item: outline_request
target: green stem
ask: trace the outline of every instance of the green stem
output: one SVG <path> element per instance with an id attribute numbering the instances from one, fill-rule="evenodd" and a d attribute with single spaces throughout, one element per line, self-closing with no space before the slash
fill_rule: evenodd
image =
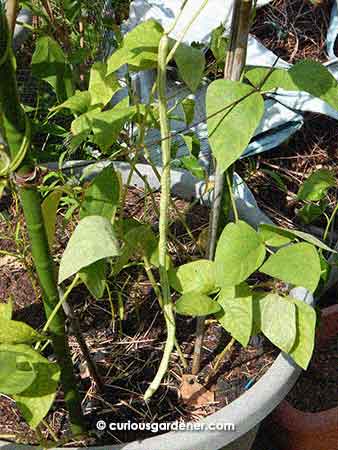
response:
<path id="1" fill-rule="evenodd" d="M 167 338 L 161 362 L 156 375 L 146 392 L 144 397 L 146 401 L 156 392 L 168 368 L 171 353 L 175 344 L 175 319 L 174 315 L 167 270 L 167 245 L 168 223 L 168 212 L 170 201 L 170 170 L 171 154 L 170 149 L 171 143 L 170 139 L 163 142 L 162 147 L 163 169 L 161 179 L 161 193 L 160 208 L 159 231 L 159 267 L 163 306 L 164 315 L 167 329 Z M 169 44 L 168 34 L 164 34 L 160 42 L 159 48 L 158 67 L 158 89 L 159 109 L 161 132 L 161 136 L 168 136 L 170 129 L 167 114 L 166 87 L 166 72 L 167 68 L 166 59 L 168 54 Z"/>
<path id="2" fill-rule="evenodd" d="M 161 291 L 156 281 L 155 277 L 153 273 L 149 259 L 148 259 L 145 255 L 143 259 L 144 261 L 144 267 L 148 278 L 151 284 L 159 303 L 160 306 L 163 310 L 163 301 Z M 175 339 L 175 346 L 183 367 L 184 369 L 188 369 L 188 364 L 176 338 Z"/>
<path id="3" fill-rule="evenodd" d="M 328 236 L 328 235 L 330 228 L 331 225 L 338 211 L 338 204 L 337 204 L 334 209 L 327 223 L 323 236 L 323 241 L 325 242 Z"/>
<path id="4" fill-rule="evenodd" d="M 245 65 L 246 59 L 247 45 L 252 16 L 252 0 L 235 0 L 232 20 L 230 45 L 226 60 L 224 76 L 225 79 L 236 81 L 240 81 Z M 215 254 L 219 229 L 219 224 L 222 208 L 222 202 L 226 177 L 216 163 L 215 184 L 213 202 L 210 218 L 209 229 L 209 240 L 207 258 L 213 261 Z M 192 375 L 197 375 L 200 370 L 200 365 L 205 326 L 205 317 L 197 317 L 196 335 L 192 371 Z M 237 214 L 235 208 L 233 213 Z"/>
<path id="5" fill-rule="evenodd" d="M 166 64 L 168 64 L 171 60 L 175 53 L 177 49 L 183 40 L 186 34 L 199 15 L 205 7 L 207 4 L 209 0 L 204 0 L 200 7 L 195 13 L 190 20 L 183 30 L 179 38 L 175 43 L 175 44 L 169 53 L 166 60 Z M 167 33 L 168 34 L 173 30 L 177 23 L 179 16 L 178 16 L 171 28 Z M 186 3 L 185 1 L 182 6 L 184 7 Z M 182 13 L 183 9 L 182 7 L 180 14 Z"/>
<path id="6" fill-rule="evenodd" d="M 47 239 L 41 209 L 41 200 L 40 195 L 35 187 L 22 187 L 19 191 L 26 221 L 27 228 L 30 238 L 33 259 L 39 279 L 43 295 L 44 307 L 47 318 L 52 314 L 59 301 L 59 297 L 54 272 L 53 262 L 49 252 L 48 240 Z M 67 338 L 65 332 L 65 318 L 62 310 L 59 310 L 49 325 L 49 330 L 55 354 L 59 365 L 61 369 L 61 382 L 63 387 L 65 400 L 71 418 L 72 430 L 75 434 L 83 432 L 82 423 L 82 416 L 81 403 L 77 388 L 77 383 L 74 374 L 71 356 Z"/>
<path id="7" fill-rule="evenodd" d="M 205 385 L 208 385 L 211 380 L 216 376 L 223 363 L 225 359 L 229 354 L 232 349 L 233 351 L 233 347 L 236 341 L 233 337 L 220 354 L 218 354 L 214 361 L 214 363 L 212 369 L 209 373 L 206 380 L 205 381 Z"/>
<path id="8" fill-rule="evenodd" d="M 49 316 L 48 319 L 43 328 L 43 331 L 46 332 L 49 328 L 54 318 L 58 313 L 62 305 L 68 298 L 71 292 L 77 284 L 79 280 L 79 274 L 77 274 L 74 278 L 71 284 L 70 284 L 65 292 L 60 298 L 58 302 Z"/>
<path id="9" fill-rule="evenodd" d="M 16 175 L 16 180 L 19 186 L 19 191 L 26 221 L 27 228 L 31 244 L 32 255 L 41 287 L 45 312 L 48 319 L 58 302 L 58 293 L 53 261 L 49 251 L 48 242 L 41 209 L 41 197 L 37 189 L 38 173 L 28 159 L 28 155 L 23 154 L 24 161 L 18 169 Z M 19 101 L 14 68 L 14 57 L 11 50 L 11 40 L 3 7 L 0 5 L 0 112 L 3 118 L 2 123 L 9 148 L 11 160 L 16 161 L 23 149 L 22 143 L 27 136 L 27 119 Z M 56 358 L 61 370 L 61 380 L 63 387 L 65 400 L 69 413 L 73 432 L 78 433 L 83 432 L 81 404 L 77 388 L 77 382 L 74 375 L 71 356 L 67 338 L 65 332 L 65 318 L 63 312 L 59 311 L 50 324 L 49 330 Z"/>
<path id="10" fill-rule="evenodd" d="M 235 222 L 237 222 L 239 221 L 239 217 L 235 199 L 233 191 L 233 177 L 230 176 L 230 170 L 227 170 L 225 174 L 226 178 L 227 185 L 232 207 Z"/>

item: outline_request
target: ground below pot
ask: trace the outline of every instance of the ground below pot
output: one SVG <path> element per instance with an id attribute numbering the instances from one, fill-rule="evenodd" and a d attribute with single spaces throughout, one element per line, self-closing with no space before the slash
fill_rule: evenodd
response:
<path id="1" fill-rule="evenodd" d="M 284 400 L 271 415 L 267 422 L 266 431 L 279 450 L 338 450 L 338 404 L 334 407 L 316 412 L 303 411 L 294 407 L 289 401 Z M 335 340 L 336 344 L 338 339 L 338 305 L 334 305 L 323 310 L 320 326 L 318 332 L 315 354 L 313 359 L 314 365 L 317 362 L 316 353 Z M 336 396 L 337 392 L 338 376 L 336 379 L 336 391 L 332 391 L 332 397 Z M 322 382 L 325 383 L 325 377 L 330 376 L 323 371 L 322 376 Z M 335 403 L 333 399 L 326 399 L 327 404 L 332 405 Z M 337 368 L 337 358 L 335 364 L 332 360 L 333 368 Z M 316 409 L 315 405 L 310 405 L 308 409 Z M 325 363 L 325 355 L 323 355 L 323 359 Z M 304 380 L 299 380 L 300 384 Z M 325 405 L 325 400 L 321 402 Z M 328 383 L 332 381 L 327 379 Z"/>

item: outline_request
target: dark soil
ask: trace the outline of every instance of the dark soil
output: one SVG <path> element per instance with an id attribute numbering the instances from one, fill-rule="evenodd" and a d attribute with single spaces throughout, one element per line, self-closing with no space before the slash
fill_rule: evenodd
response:
<path id="1" fill-rule="evenodd" d="M 331 2 L 327 0 L 322 1 L 320 6 L 315 6 L 308 0 L 276 0 L 257 11 L 256 19 L 251 32 L 263 45 L 280 57 L 290 63 L 294 63 L 302 59 L 308 58 L 324 62 L 327 60 L 325 45 L 326 36 L 330 18 Z"/>
<path id="2" fill-rule="evenodd" d="M 76 443 L 76 445 L 110 444 L 135 440 L 155 435 L 149 431 L 105 433 L 95 431 L 95 424 L 100 419 L 110 422 L 164 422 L 197 420 L 216 411 L 231 402 L 254 384 L 268 369 L 278 353 L 266 340 L 257 339 L 245 349 L 236 344 L 230 356 L 225 361 L 218 374 L 218 382 L 211 388 L 215 391 L 215 402 L 199 408 L 183 404 L 179 395 L 179 388 L 184 372 L 176 351 L 172 356 L 168 373 L 164 379 L 161 387 L 147 406 L 143 400 L 143 394 L 154 376 L 161 358 L 165 336 L 165 330 L 162 313 L 149 282 L 142 269 L 130 267 L 119 275 L 119 279 L 111 282 L 115 314 L 107 297 L 97 302 L 81 286 L 75 290 L 71 301 L 80 321 L 81 329 L 105 383 L 104 393 L 98 392 L 90 377 L 78 345 L 74 337 L 69 338 L 78 379 L 79 390 L 83 398 L 83 409 L 90 428 L 93 432 L 92 437 Z M 0 300 L 6 300 L 11 294 L 14 300 L 14 318 L 28 323 L 40 330 L 44 323 L 43 307 L 38 290 L 35 285 L 34 275 L 28 275 L 31 262 L 18 260 L 14 257 L 4 260 L 7 256 L 0 255 Z M 12 400 L 0 394 L 0 434 L 6 435 L 8 440 L 31 444 L 41 441 L 41 436 L 45 439 L 52 439 L 44 424 L 39 427 L 38 434 L 29 429 Z M 208 320 L 202 365 L 206 375 L 211 362 L 229 341 L 229 336 L 214 320 Z M 180 247 L 174 239 L 169 246 L 175 263 L 181 263 L 192 257 L 198 257 L 198 248 L 190 239 L 172 210 L 172 231 L 181 242 Z M 156 228 L 157 218 L 149 198 L 142 192 L 134 189 L 129 191 L 127 199 L 128 214 L 150 223 Z M 59 439 L 64 439 L 69 431 L 69 424 L 61 389 L 54 405 L 45 420 Z M 194 341 L 195 319 L 177 316 L 177 338 L 190 365 Z M 187 211 L 186 217 L 196 240 L 208 221 L 208 210 L 198 204 L 188 213 L 189 203 L 180 200 L 175 201 L 181 212 Z M 0 249 L 16 253 L 18 249 L 11 237 L 16 224 L 22 213 L 14 215 L 16 219 L 0 222 Z M 56 253 L 60 253 L 69 237 L 72 224 L 64 227 L 60 217 L 57 234 Z M 117 295 L 122 295 L 124 313 L 121 319 L 117 313 Z M 51 348 L 46 348 L 46 356 L 52 357 Z M 8 203 L 2 205 L 2 212 L 8 208 Z M 24 227 L 19 237 L 25 237 Z"/>
<path id="3" fill-rule="evenodd" d="M 237 166 L 237 170 L 251 188 L 260 207 L 278 223 L 287 227 L 303 228 L 304 226 L 300 220 L 297 211 L 305 204 L 297 201 L 296 195 L 301 185 L 310 174 L 321 168 L 326 168 L 333 172 L 338 180 L 338 150 L 337 146 L 338 136 L 338 122 L 326 116 L 315 114 L 306 114 L 304 126 L 290 140 L 275 148 L 256 157 L 240 161 Z M 328 200 L 329 205 L 326 212 L 330 215 L 338 200 L 338 190 L 334 188 L 329 191 Z M 323 216 L 313 223 L 314 227 L 307 227 L 307 231 L 318 233 L 326 227 L 326 220 Z M 271 173 L 278 174 L 284 184 L 286 189 L 280 187 L 272 177 Z"/>
<path id="4" fill-rule="evenodd" d="M 287 400 L 296 408 L 302 411 L 315 413 L 332 408 L 338 407 L 338 367 L 337 363 L 338 347 L 338 329 L 337 336 L 329 339 L 319 347 L 316 348 L 310 365 L 307 371 L 303 372 L 297 383 L 287 397 Z"/>

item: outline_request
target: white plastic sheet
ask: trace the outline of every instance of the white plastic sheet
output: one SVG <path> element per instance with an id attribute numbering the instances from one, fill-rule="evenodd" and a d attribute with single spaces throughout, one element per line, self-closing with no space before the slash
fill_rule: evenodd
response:
<path id="1" fill-rule="evenodd" d="M 233 7 L 233 0 L 226 1 L 222 0 L 209 0 L 207 4 L 194 22 L 185 36 L 184 42 L 190 44 L 193 42 L 208 43 L 210 38 L 211 32 L 220 25 L 223 24 L 227 30 L 229 29 L 231 22 Z M 130 29 L 137 25 L 140 21 L 144 21 L 150 19 L 156 19 L 166 30 L 170 27 L 174 19 L 177 15 L 182 5 L 182 0 L 134 0 L 131 5 L 129 22 L 128 27 Z M 177 40 L 181 35 L 182 31 L 190 21 L 193 16 L 197 13 L 205 0 L 188 0 L 177 24 L 169 36 Z M 271 0 L 258 0 L 257 5 L 259 7 L 271 2 Z"/>
<path id="2" fill-rule="evenodd" d="M 338 112 L 320 100 L 316 99 L 304 92 L 288 92 L 280 90 L 277 94 L 272 95 L 266 103 L 266 110 L 262 123 L 256 133 L 256 138 L 242 155 L 248 156 L 274 148 L 287 139 L 303 125 L 303 112 L 312 112 L 324 114 L 338 120 Z M 222 24 L 229 30 L 233 6 L 233 0 L 210 0 L 207 4 L 187 33 L 184 40 L 186 43 L 199 42 L 207 44 L 213 29 Z M 126 25 L 126 31 L 135 27 L 138 23 L 152 18 L 161 23 L 164 28 L 169 28 L 180 9 L 183 0 L 134 0 L 131 5 L 129 21 Z M 278 57 L 271 51 L 266 48 L 254 37 L 250 36 L 248 46 L 247 65 L 254 66 L 289 68 L 290 64 Z M 338 0 L 335 0 L 332 10 L 326 44 L 328 56 L 328 61 L 324 64 L 338 80 L 338 63 L 334 51 L 334 47 L 338 32 Z M 176 26 L 171 34 L 172 38 L 178 38 L 186 25 L 193 15 L 201 6 L 204 0 L 189 0 Z M 205 112 L 203 108 L 206 86 L 202 86 L 196 95 L 197 108 L 194 120 L 198 122 L 205 118 Z M 202 142 L 202 162 L 206 159 L 207 148 L 205 124 L 201 124 L 194 129 Z M 142 94 L 149 89 L 149 74 L 141 73 L 138 80 Z M 168 95 L 180 96 L 182 85 L 171 83 L 169 87 Z M 152 153 L 156 162 L 160 162 L 159 148 L 155 148 Z M 270 0 L 258 0 L 257 6 L 261 7 L 272 1 Z M 149 136 L 149 143 L 156 141 L 156 133 Z M 180 124 L 172 123 L 173 129 L 179 132 Z"/>

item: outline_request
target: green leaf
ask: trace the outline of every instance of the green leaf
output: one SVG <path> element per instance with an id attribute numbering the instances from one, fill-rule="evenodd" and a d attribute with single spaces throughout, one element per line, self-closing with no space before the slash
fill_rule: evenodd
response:
<path id="1" fill-rule="evenodd" d="M 319 254 L 321 266 L 321 279 L 324 285 L 325 286 L 329 280 L 332 269 L 332 265 L 320 254 Z"/>
<path id="2" fill-rule="evenodd" d="M 289 91 L 304 91 L 315 97 L 319 98 L 337 110 L 338 100 L 338 83 L 331 73 L 321 63 L 310 60 L 303 60 L 295 65 L 287 71 L 282 69 L 277 69 L 273 70 L 264 68 L 258 68 L 250 70 L 246 73 L 246 77 L 254 86 L 259 87 L 264 91 L 271 91 L 280 88 Z"/>
<path id="3" fill-rule="evenodd" d="M 259 227 L 259 234 L 264 242 L 267 246 L 276 247 L 280 247 L 286 245 L 294 240 L 294 235 L 287 230 L 273 225 L 265 224 L 261 224 Z"/>
<path id="4" fill-rule="evenodd" d="M 104 217 L 110 220 L 114 219 L 119 204 L 121 192 L 121 181 L 120 177 L 112 165 L 110 165 L 102 170 L 94 179 L 86 190 L 81 204 L 80 215 L 81 219 L 91 215 Z"/>
<path id="5" fill-rule="evenodd" d="M 187 170 L 195 177 L 200 180 L 204 180 L 206 177 L 206 172 L 205 170 L 197 158 L 191 155 L 187 156 L 182 156 L 179 161 L 183 166 L 186 170 Z"/>
<path id="6" fill-rule="evenodd" d="M 22 322 L 0 318 L 0 344 L 8 344 L 33 343 L 45 339 L 45 336 L 41 335 L 28 325 Z"/>
<path id="7" fill-rule="evenodd" d="M 188 134 L 181 135 L 189 151 L 190 155 L 194 156 L 195 158 L 199 158 L 200 148 L 200 142 L 197 136 L 193 133 L 186 133 Z"/>
<path id="8" fill-rule="evenodd" d="M 307 179 L 301 186 L 297 196 L 298 200 L 309 201 L 318 201 L 325 197 L 329 189 L 337 185 L 335 177 L 332 171 L 325 169 L 321 169 L 312 173 Z"/>
<path id="9" fill-rule="evenodd" d="M 260 299 L 260 326 L 261 330 L 268 339 L 279 348 L 285 352 L 289 352 L 295 344 L 296 336 L 296 309 L 295 305 L 284 298 L 275 293 L 271 293 L 266 295 Z"/>
<path id="10" fill-rule="evenodd" d="M 225 330 L 229 332 L 242 346 L 246 347 L 248 344 L 251 336 L 253 323 L 253 306 L 252 291 L 246 283 L 236 286 L 224 288 L 220 291 L 217 301 L 222 306 L 223 310 L 217 313 L 216 317 Z"/>
<path id="11" fill-rule="evenodd" d="M 289 353 L 296 363 L 305 370 L 306 370 L 310 362 L 313 353 L 315 342 L 316 314 L 315 310 L 310 306 L 305 303 L 289 297 L 289 300 L 296 306 L 296 323 L 297 333 L 294 345 Z"/>
<path id="12" fill-rule="evenodd" d="M 26 345 L 0 345 L 0 352 L 10 352 L 19 355 L 19 359 L 24 358 L 32 365 L 36 375 L 33 383 L 25 390 L 19 394 L 15 394 L 13 397 L 24 418 L 31 428 L 35 429 L 46 415 L 53 404 L 60 377 L 60 371 L 57 364 L 50 362 L 33 349 Z"/>
<path id="13" fill-rule="evenodd" d="M 63 109 L 69 109 L 74 114 L 82 114 L 88 111 L 91 104 L 91 97 L 89 91 L 79 91 L 77 90 L 74 95 L 70 97 L 64 102 L 50 109 L 51 112 L 56 111 Z"/>
<path id="14" fill-rule="evenodd" d="M 212 31 L 211 37 L 210 48 L 217 63 L 224 63 L 229 44 L 229 40 L 224 36 L 225 31 L 225 27 L 222 25 L 219 26 Z"/>
<path id="15" fill-rule="evenodd" d="M 206 295 L 199 292 L 190 291 L 182 295 L 175 304 L 175 308 L 177 313 L 182 315 L 193 316 L 204 316 L 216 313 L 222 308 L 217 302 Z"/>
<path id="16" fill-rule="evenodd" d="M 9 297 L 7 303 L 0 303 L 0 320 L 4 319 L 7 320 L 11 320 L 13 311 L 13 302 L 12 297 Z"/>
<path id="17" fill-rule="evenodd" d="M 330 252 L 336 253 L 336 251 L 327 246 L 327 245 L 315 237 L 310 234 L 298 230 L 290 229 L 286 229 L 273 225 L 264 224 L 259 226 L 259 233 L 266 244 L 273 247 L 278 247 L 289 243 L 294 240 L 298 238 L 311 244 L 317 247 Z"/>
<path id="18" fill-rule="evenodd" d="M 202 79 L 205 67 L 205 58 L 203 52 L 199 49 L 189 46 L 185 44 L 181 43 L 178 47 L 174 55 L 174 58 L 178 68 L 178 70 L 183 80 L 192 92 L 196 91 Z"/>
<path id="19" fill-rule="evenodd" d="M 215 271 L 215 265 L 213 261 L 205 260 L 202 259 L 182 265 L 176 269 L 169 271 L 169 280 L 172 287 L 177 291 L 181 293 L 185 293 L 193 291 L 203 294 L 208 294 L 213 292 L 216 288 Z"/>
<path id="20" fill-rule="evenodd" d="M 298 90 L 296 86 L 292 82 L 289 75 L 288 71 L 285 69 L 258 68 L 257 68 L 248 70 L 245 74 L 245 78 L 249 80 L 251 84 L 260 89 L 264 92 L 267 91 L 273 91 L 279 88 L 292 91 L 294 90 Z"/>
<path id="21" fill-rule="evenodd" d="M 111 74 L 107 76 L 107 64 L 102 62 L 95 62 L 91 68 L 90 73 L 89 89 L 88 89 L 91 99 L 91 104 L 93 105 L 100 104 L 104 106 L 108 103 L 116 92 L 120 89 L 120 85 L 115 75 Z"/>
<path id="22" fill-rule="evenodd" d="M 327 204 L 318 205 L 318 204 L 311 203 L 307 203 L 301 208 L 297 211 L 296 210 L 297 215 L 303 224 L 308 225 L 318 220 L 324 213 L 327 207 Z"/>
<path id="23" fill-rule="evenodd" d="M 185 118 L 186 125 L 188 126 L 192 123 L 194 119 L 195 109 L 195 100 L 190 98 L 185 98 L 181 103 L 181 107 L 182 107 Z"/>
<path id="24" fill-rule="evenodd" d="M 163 33 L 163 27 L 154 20 L 149 20 L 140 24 L 127 34 L 124 39 L 121 48 L 114 52 L 108 60 L 108 66 L 107 75 L 115 71 L 125 64 L 129 64 L 132 71 L 136 71 L 152 69 L 157 67 L 157 56 L 159 43 Z"/>
<path id="25" fill-rule="evenodd" d="M 107 151 L 117 139 L 121 131 L 127 122 L 132 119 L 136 112 L 136 108 L 134 106 L 130 107 L 120 107 L 118 103 L 116 107 L 110 110 L 98 113 L 90 117 L 91 122 L 91 126 L 94 136 L 91 141 L 98 145 L 103 152 Z"/>
<path id="26" fill-rule="evenodd" d="M 42 203 L 41 207 L 48 241 L 49 247 L 51 250 L 54 244 L 57 212 L 62 195 L 62 191 L 59 189 L 55 189 L 46 197 Z"/>
<path id="27" fill-rule="evenodd" d="M 306 243 L 297 243 L 281 249 L 271 256 L 260 269 L 261 272 L 296 286 L 301 286 L 307 288 L 309 291 L 314 292 L 319 282 L 321 272 L 320 261 L 317 251 L 313 245 Z"/>
<path id="28" fill-rule="evenodd" d="M 212 151 L 217 161 L 220 170 L 223 172 L 233 164 L 242 154 L 247 147 L 257 128 L 262 118 L 264 111 L 264 104 L 263 97 L 249 86 L 239 82 L 227 80 L 216 80 L 209 85 L 207 92 L 206 104 L 208 121 L 207 119 L 209 139 Z"/>
<path id="29" fill-rule="evenodd" d="M 73 120 L 71 124 L 71 131 L 74 136 L 78 136 L 84 133 L 90 134 L 88 133 L 91 131 L 92 125 L 92 118 L 94 117 L 101 112 L 101 111 L 100 107 L 98 107 L 85 113 L 80 115 L 80 116 Z"/>
<path id="30" fill-rule="evenodd" d="M 320 240 L 312 235 L 298 230 L 290 230 L 288 231 L 297 237 L 317 247 L 330 252 L 333 253 L 337 253 L 336 251 L 328 246 Z"/>
<path id="31" fill-rule="evenodd" d="M 122 248 L 120 257 L 116 261 L 114 265 L 114 274 L 115 276 L 121 271 L 132 257 L 141 258 L 146 257 L 151 265 L 155 267 L 159 267 L 158 239 L 152 230 L 150 225 L 142 224 L 134 220 L 124 220 L 122 226 L 123 230 L 121 236 L 124 242 L 124 246 Z M 168 268 L 172 264 L 168 255 L 167 262 Z"/>
<path id="32" fill-rule="evenodd" d="M 64 101 L 69 97 L 73 95 L 72 74 L 69 65 L 68 65 L 63 51 L 57 42 L 49 36 L 44 36 L 37 39 L 35 51 L 32 57 L 32 61 L 31 66 L 33 75 L 45 81 L 51 85 L 55 92 L 59 101 Z"/>
<path id="33" fill-rule="evenodd" d="M 106 265 L 105 260 L 100 260 L 82 269 L 79 274 L 82 281 L 93 296 L 97 299 L 99 299 L 103 297 L 106 286 Z"/>
<path id="34" fill-rule="evenodd" d="M 218 242 L 215 259 L 216 267 L 216 279 L 218 286 L 224 287 L 235 286 L 246 280 L 264 261 L 266 250 L 263 241 L 257 232 L 242 220 L 237 223 L 231 223 L 226 226 L 221 235 Z"/>
<path id="35" fill-rule="evenodd" d="M 320 62 L 309 60 L 304 60 L 294 65 L 288 72 L 290 77 L 290 78 L 298 90 L 307 92 L 315 97 L 319 98 L 327 103 L 335 109 L 337 109 L 338 101 L 338 83 L 332 74 Z"/>
<path id="36" fill-rule="evenodd" d="M 88 216 L 80 221 L 70 239 L 62 257 L 60 265 L 58 283 L 60 284 L 65 280 L 83 269 L 99 260 L 111 257 L 118 256 L 120 252 L 119 243 L 112 226 L 109 220 L 100 216 Z"/>
<path id="37" fill-rule="evenodd" d="M 36 373 L 33 366 L 30 361 L 26 358 L 24 354 L 15 353 L 8 351 L 4 351 L 0 350 L 0 392 L 8 395 L 19 394 L 28 388 L 34 381 L 36 377 Z"/>
<path id="38" fill-rule="evenodd" d="M 103 152 L 107 151 L 116 140 L 125 125 L 136 113 L 136 108 L 127 106 L 128 102 L 128 98 L 126 98 L 110 110 L 102 112 L 100 107 L 94 109 L 80 116 L 73 121 L 71 125 L 72 134 L 80 139 L 87 138 L 92 131 L 94 135 L 91 139 L 94 143 L 98 145 Z"/>

